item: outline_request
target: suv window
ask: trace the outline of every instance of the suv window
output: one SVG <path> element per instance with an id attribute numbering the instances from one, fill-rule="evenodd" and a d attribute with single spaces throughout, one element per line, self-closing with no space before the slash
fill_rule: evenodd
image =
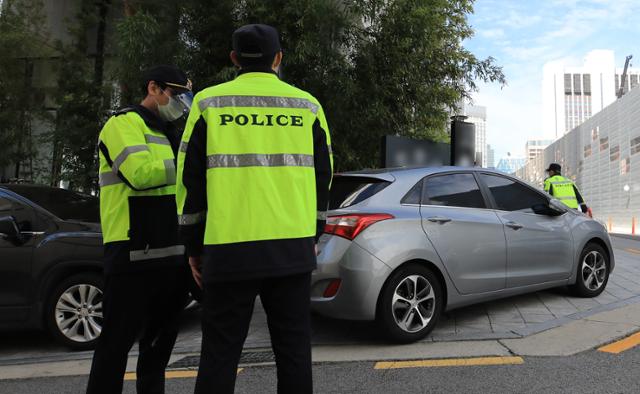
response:
<path id="1" fill-rule="evenodd" d="M 66 220 L 75 220 L 95 223 L 99 222 L 99 201 L 97 197 L 86 195 L 63 189 L 41 187 L 19 186 L 12 186 L 11 190 L 32 201 L 61 219 Z"/>
<path id="2" fill-rule="evenodd" d="M 545 197 L 528 187 L 519 183 L 498 175 L 481 174 L 481 179 L 488 187 L 499 210 L 510 211 L 529 210 L 535 205 L 548 203 Z"/>
<path id="3" fill-rule="evenodd" d="M 440 175 L 427 178 L 424 185 L 423 192 L 423 204 L 475 208 L 485 208 L 485 203 L 481 192 L 473 174 L 449 174 L 447 175 Z"/>
<path id="4" fill-rule="evenodd" d="M 329 210 L 344 208 L 357 204 L 375 195 L 388 186 L 391 182 L 386 181 L 375 178 L 350 176 L 336 176 L 333 180 L 330 195 Z"/>
<path id="5" fill-rule="evenodd" d="M 0 217 L 13 216 L 21 231 L 32 231 L 36 229 L 37 225 L 35 211 L 29 206 L 23 204 L 10 198 L 0 195 Z"/>

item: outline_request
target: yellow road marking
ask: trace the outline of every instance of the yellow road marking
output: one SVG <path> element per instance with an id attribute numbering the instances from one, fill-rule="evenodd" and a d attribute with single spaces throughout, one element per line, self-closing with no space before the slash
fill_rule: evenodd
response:
<path id="1" fill-rule="evenodd" d="M 599 348 L 598 351 L 610 353 L 617 354 L 632 348 L 640 344 L 640 332 L 639 332 L 632 335 L 610 344 Z"/>
<path id="2" fill-rule="evenodd" d="M 431 367 L 471 366 L 504 365 L 523 364 L 524 360 L 520 357 L 486 357 L 468 358 L 448 359 L 426 360 L 402 361 L 378 362 L 375 365 L 374 369 L 391 369 L 408 368 Z"/>
<path id="3" fill-rule="evenodd" d="M 165 379 L 186 378 L 192 378 L 197 376 L 199 370 L 174 370 L 170 371 L 165 371 Z M 136 380 L 136 372 L 127 372 L 124 377 L 124 380 L 127 381 Z M 244 369 L 242 368 L 238 368 L 237 371 L 238 375 Z"/>
<path id="4" fill-rule="evenodd" d="M 627 248 L 623 250 L 625 250 L 625 251 L 636 254 L 640 254 L 640 250 L 631 248 Z"/>

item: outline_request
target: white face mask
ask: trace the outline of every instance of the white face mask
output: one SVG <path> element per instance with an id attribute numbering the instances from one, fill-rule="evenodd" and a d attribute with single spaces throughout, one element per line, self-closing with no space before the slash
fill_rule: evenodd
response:
<path id="1" fill-rule="evenodd" d="M 190 105 L 185 104 L 185 100 L 178 100 L 173 97 L 167 95 L 169 99 L 168 103 L 164 105 L 158 104 L 158 110 L 160 118 L 164 120 L 169 122 L 177 120 L 190 110 Z M 164 90 L 163 92 L 165 95 L 166 93 Z"/>

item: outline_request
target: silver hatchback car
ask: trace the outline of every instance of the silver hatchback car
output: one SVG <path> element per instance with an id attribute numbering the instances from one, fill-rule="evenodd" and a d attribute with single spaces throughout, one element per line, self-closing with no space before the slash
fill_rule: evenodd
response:
<path id="1" fill-rule="evenodd" d="M 393 341 L 409 342 L 421 339 L 433 329 L 443 311 L 475 303 L 566 285 L 579 296 L 595 297 L 604 290 L 614 266 L 614 257 L 609 236 L 603 225 L 576 211 L 569 209 L 557 200 L 517 179 L 495 171 L 477 168 L 442 167 L 376 170 L 339 174 L 334 178 L 326 228 L 319 242 L 318 268 L 312 274 L 312 307 L 317 313 L 336 318 L 356 320 L 376 320 Z"/>

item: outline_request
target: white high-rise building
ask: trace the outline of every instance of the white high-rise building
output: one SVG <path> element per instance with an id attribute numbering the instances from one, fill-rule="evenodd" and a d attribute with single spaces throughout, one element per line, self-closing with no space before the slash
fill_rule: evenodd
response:
<path id="1" fill-rule="evenodd" d="M 481 162 L 476 164 L 483 167 L 487 167 L 487 112 L 486 107 L 482 106 L 466 105 L 465 103 L 460 109 L 463 115 L 467 116 L 465 122 L 473 123 L 475 126 L 475 145 L 476 155 L 480 154 Z"/>
<path id="2" fill-rule="evenodd" d="M 616 64 L 614 52 L 610 50 L 595 50 L 588 53 L 582 66 L 571 66 L 562 61 L 555 61 L 544 64 L 543 73 L 543 117 L 544 137 L 555 140 L 559 138 L 616 100 L 616 92 L 620 85 L 620 79 L 623 72 L 623 64 Z M 624 85 L 625 94 L 629 89 L 637 87 L 639 83 L 640 69 L 629 67 Z"/>
<path id="3" fill-rule="evenodd" d="M 486 153 L 487 151 L 486 160 L 486 168 L 495 168 L 495 150 L 490 146 L 492 145 L 487 144 L 486 147 Z"/>
<path id="4" fill-rule="evenodd" d="M 525 157 L 527 161 L 534 160 L 539 154 L 543 153 L 546 147 L 550 145 L 554 142 L 553 140 L 537 139 L 532 139 L 526 141 L 525 148 Z"/>

